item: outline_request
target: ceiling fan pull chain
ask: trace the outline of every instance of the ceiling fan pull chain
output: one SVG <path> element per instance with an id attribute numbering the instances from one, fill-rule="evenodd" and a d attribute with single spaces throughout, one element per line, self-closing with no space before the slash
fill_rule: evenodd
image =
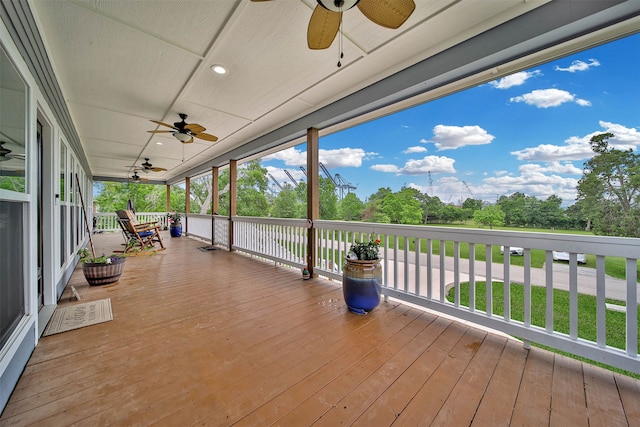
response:
<path id="1" fill-rule="evenodd" d="M 341 12 L 340 18 L 339 31 L 338 29 L 339 35 L 339 59 L 337 65 L 338 68 L 340 68 L 342 64 L 341 65 L 341 60 L 344 56 L 343 51 L 343 44 L 342 23 L 342 14 Z"/>

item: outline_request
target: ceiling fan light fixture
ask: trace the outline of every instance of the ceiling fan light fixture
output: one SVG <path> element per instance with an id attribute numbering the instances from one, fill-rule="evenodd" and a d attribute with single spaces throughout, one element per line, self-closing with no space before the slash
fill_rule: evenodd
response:
<path id="1" fill-rule="evenodd" d="M 0 141 L 0 161 L 7 161 L 11 159 L 12 158 L 8 156 L 11 152 L 11 150 L 7 149 L 4 146 L 3 148 L 4 141 Z"/>
<path id="2" fill-rule="evenodd" d="M 219 64 L 215 64 L 211 66 L 211 69 L 214 73 L 222 75 L 227 74 L 228 70 L 223 66 Z"/>
<path id="3" fill-rule="evenodd" d="M 185 143 L 191 140 L 192 136 L 187 133 L 178 131 L 173 133 L 173 136 L 177 139 L 183 143 Z"/>
<path id="4" fill-rule="evenodd" d="M 330 11 L 337 12 L 345 11 L 355 6 L 360 0 L 317 0 L 319 5 Z"/>

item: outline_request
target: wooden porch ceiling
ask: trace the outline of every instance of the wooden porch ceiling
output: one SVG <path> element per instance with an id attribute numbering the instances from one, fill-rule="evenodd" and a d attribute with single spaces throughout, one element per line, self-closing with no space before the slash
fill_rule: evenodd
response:
<path id="1" fill-rule="evenodd" d="M 41 338 L 0 420 L 0 425 L 65 425 L 76 423 L 87 425 L 296 425 L 510 425 L 640 425 L 640 381 L 535 348 L 526 351 L 519 342 L 395 302 L 383 303 L 366 317 L 347 312 L 339 284 L 321 279 L 302 281 L 301 272 L 221 250 L 205 252 L 196 249 L 206 244 L 187 238 L 171 238 L 165 233 L 168 249 L 155 255 L 129 258 L 120 282 L 102 287 L 88 287 L 79 268 L 70 281 L 86 301 L 111 297 L 114 321 Z M 120 235 L 94 235 L 98 254 L 120 248 Z M 68 288 L 61 298 L 60 305 L 72 304 Z"/>

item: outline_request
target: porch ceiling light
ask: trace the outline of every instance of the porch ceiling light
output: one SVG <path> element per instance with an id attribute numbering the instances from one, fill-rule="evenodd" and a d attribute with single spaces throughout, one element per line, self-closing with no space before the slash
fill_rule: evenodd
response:
<path id="1" fill-rule="evenodd" d="M 211 69 L 214 73 L 223 75 L 227 73 L 228 71 L 225 67 L 219 64 L 215 64 L 211 66 Z"/>
<path id="2" fill-rule="evenodd" d="M 175 138 L 184 143 L 190 141 L 192 138 L 192 136 L 187 133 L 183 132 L 174 132 L 173 135 Z"/>

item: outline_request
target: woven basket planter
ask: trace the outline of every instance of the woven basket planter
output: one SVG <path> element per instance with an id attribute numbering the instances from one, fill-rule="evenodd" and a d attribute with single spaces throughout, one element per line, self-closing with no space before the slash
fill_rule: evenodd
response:
<path id="1" fill-rule="evenodd" d="M 106 285 L 118 281 L 124 269 L 126 258 L 124 258 L 114 260 L 111 264 L 97 263 L 83 263 L 83 273 L 89 285 L 94 286 Z"/>

